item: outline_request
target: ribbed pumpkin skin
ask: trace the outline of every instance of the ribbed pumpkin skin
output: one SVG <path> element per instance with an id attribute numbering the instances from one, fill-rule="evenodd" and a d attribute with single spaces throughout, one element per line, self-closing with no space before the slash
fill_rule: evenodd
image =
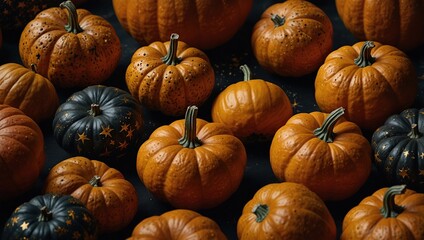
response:
<path id="1" fill-rule="evenodd" d="M 133 231 L 131 237 L 127 240 L 146 239 L 177 240 L 189 239 L 198 240 L 208 239 L 209 240 L 226 240 L 226 237 L 216 222 L 209 218 L 201 215 L 198 213 L 190 210 L 182 209 L 177 209 L 166 212 L 159 216 L 155 216 L 149 217 L 137 224 Z"/>
<path id="2" fill-rule="evenodd" d="M 0 105 L 0 192 L 0 200 L 9 200 L 21 195 L 31 188 L 36 181 L 45 163 L 44 140 L 42 131 L 36 123 L 19 109 L 5 105 Z"/>
<path id="3" fill-rule="evenodd" d="M 35 121 L 40 122 L 53 116 L 59 104 L 59 98 L 55 88 L 49 80 L 37 73 L 21 65 L 14 63 L 8 63 L 0 66 L 0 103 L 3 104 L 18 108 Z"/>
<path id="4" fill-rule="evenodd" d="M 253 5 L 253 0 L 128 0 L 124 1 L 120 0 L 113 0 L 113 5 L 115 13 L 120 23 L 129 34 L 142 45 L 146 45 L 158 41 L 164 42 L 168 40 L 171 33 L 177 33 L 181 36 L 181 40 L 194 47 L 204 50 L 216 47 L 228 41 L 239 29 L 245 21 Z"/>

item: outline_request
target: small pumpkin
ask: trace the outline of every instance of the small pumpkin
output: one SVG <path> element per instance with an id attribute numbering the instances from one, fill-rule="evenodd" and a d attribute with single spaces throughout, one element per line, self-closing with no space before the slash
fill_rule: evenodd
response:
<path id="1" fill-rule="evenodd" d="M 97 239 L 97 224 L 95 219 L 87 208 L 77 199 L 68 195 L 62 195 L 47 194 L 36 196 L 16 208 L 7 221 L 3 230 L 2 239 L 63 239 L 92 240 Z"/>
<path id="2" fill-rule="evenodd" d="M 120 159 L 128 153 L 130 149 L 138 148 L 141 139 L 143 122 L 141 104 L 127 92 L 119 88 L 100 85 L 94 85 L 74 93 L 63 103 L 60 105 L 55 114 L 52 125 L 54 138 L 61 147 L 73 155 L 84 156 L 91 159 L 105 160 Z"/>
<path id="3" fill-rule="evenodd" d="M 333 218 L 323 201 L 317 195 L 302 184 L 287 182 L 275 183 L 268 184 L 259 189 L 249 201 L 245 205 L 241 215 L 237 223 L 237 235 L 239 240 L 276 239 L 309 239 L 332 240 L 336 240 L 336 226 Z"/>
<path id="4" fill-rule="evenodd" d="M 164 213 L 159 216 L 153 216 L 146 218 L 137 224 L 133 230 L 131 237 L 127 240 L 144 239 L 165 239 L 169 240 L 186 239 L 200 239 L 221 240 L 225 240 L 227 239 L 217 223 L 213 220 L 194 211 L 186 209 L 176 209 Z"/>
<path id="5" fill-rule="evenodd" d="M 127 226 L 135 216 L 138 206 L 138 198 L 136 190 L 132 183 L 126 180 L 121 172 L 109 166 L 102 162 L 78 156 L 66 159 L 55 165 L 49 172 L 44 185 L 44 192 L 56 194 L 71 195 L 81 201 L 93 215 L 98 222 L 99 233 L 117 232 Z"/>
<path id="6" fill-rule="evenodd" d="M 416 192 L 406 188 L 406 185 L 396 185 L 389 188 L 382 188 L 373 193 L 372 195 L 365 198 L 356 206 L 349 211 L 344 217 L 342 227 L 341 240 L 354 239 L 402 239 L 419 240 L 424 239 L 424 232 L 423 228 L 424 224 L 424 194 Z"/>
<path id="7" fill-rule="evenodd" d="M 120 59 L 121 53 L 121 48 L 120 41 L 113 27 L 107 20 L 84 9 L 76 9 L 74 4 L 69 0 L 61 3 L 59 7 L 55 7 L 44 10 L 37 15 L 33 20 L 28 23 L 22 32 L 19 42 L 19 53 L 24 66 L 28 67 L 32 64 L 37 65 L 38 73 L 49 79 L 55 86 L 61 88 L 84 87 L 101 83 L 108 79 L 115 69 Z"/>
<path id="8" fill-rule="evenodd" d="M 37 124 L 20 110 L 8 105 L 0 104 L 0 193 L 0 200 L 10 200 L 27 192 L 36 182 L 40 174 L 45 162 L 44 140 L 42 131 Z"/>
<path id="9" fill-rule="evenodd" d="M 389 117 L 384 124 L 375 131 L 372 136 L 372 147 L 374 154 L 375 163 L 379 171 L 386 179 L 388 184 L 392 185 L 399 184 L 406 184 L 409 188 L 420 192 L 424 192 L 424 114 L 424 109 L 409 108 L 398 114 L 395 114 Z"/>
<path id="10" fill-rule="evenodd" d="M 262 14 L 260 19 L 255 23 L 252 34 L 251 42 L 254 55 L 261 67 L 267 70 L 283 76 L 298 77 L 309 74 L 317 70 L 324 61 L 325 57 L 331 52 L 333 41 L 333 29 L 331 21 L 324 11 L 308 1 L 300 0 L 291 0 L 280 3 L 276 3 L 267 8 Z"/>
<path id="11" fill-rule="evenodd" d="M 154 130 L 148 139 L 140 146 L 137 157 L 137 174 L 148 190 L 159 199 L 167 202 L 177 208 L 183 208 L 195 210 L 215 207 L 229 198 L 238 188 L 242 179 L 247 159 L 246 151 L 242 142 L 232 134 L 231 130 L 222 123 L 210 123 L 197 117 L 198 108 L 190 105 L 187 109 L 185 119 L 177 120 L 168 125 L 164 125 Z"/>
<path id="12" fill-rule="evenodd" d="M 345 117 L 349 120 L 357 124 L 363 129 L 369 131 L 374 131 L 377 127 L 381 126 L 390 115 L 397 113 L 409 107 L 414 103 L 418 87 L 418 82 L 416 72 L 413 64 L 406 54 L 400 50 L 392 46 L 370 41 L 356 43 L 352 46 L 343 46 L 329 54 L 324 63 L 319 69 L 315 81 L 315 99 L 321 111 L 325 112 L 329 112 L 341 106 L 346 109 Z"/>
<path id="13" fill-rule="evenodd" d="M 179 34 L 171 34 L 170 41 L 164 42 L 155 42 L 147 46 L 144 46 L 136 50 L 126 71 L 126 84 L 131 94 L 140 101 L 143 106 L 153 110 L 159 111 L 166 115 L 177 116 L 183 115 L 187 107 L 191 105 L 201 105 L 210 95 L 213 89 L 215 82 L 215 74 L 207 55 L 202 51 L 196 48 L 191 47 L 184 42 L 179 41 Z"/>
<path id="14" fill-rule="evenodd" d="M 19 64 L 13 63 L 7 63 L 0 66 L 0 103 L 9 105 L 20 109 L 28 116 L 37 122 L 41 122 L 53 116 L 59 104 L 59 98 L 55 88 L 50 81 L 36 72 L 36 66 L 34 65 L 29 69 Z"/>
<path id="15" fill-rule="evenodd" d="M 271 143 L 270 150 L 270 161 L 273 173 L 279 180 L 299 183 L 303 184 L 316 193 L 324 200 L 342 200 L 348 198 L 358 191 L 361 186 L 365 183 L 371 171 L 371 147 L 369 141 L 363 136 L 359 126 L 343 118 L 344 108 L 339 108 L 328 114 L 316 111 L 309 113 L 299 113 L 291 117 L 286 124 L 277 131 Z"/>

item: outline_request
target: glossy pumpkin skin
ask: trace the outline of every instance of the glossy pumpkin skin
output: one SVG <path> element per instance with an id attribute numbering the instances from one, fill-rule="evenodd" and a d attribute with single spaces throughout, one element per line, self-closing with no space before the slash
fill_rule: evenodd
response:
<path id="1" fill-rule="evenodd" d="M 361 186 L 365 183 L 371 171 L 371 147 L 368 141 L 363 135 L 359 127 L 355 124 L 342 118 L 343 109 L 339 108 L 330 114 L 319 112 L 303 113 L 299 113 L 291 117 L 284 126 L 277 131 L 271 143 L 270 152 L 270 161 L 272 169 L 275 175 L 279 180 L 299 183 L 303 184 L 316 193 L 324 200 L 342 200 L 348 198 L 358 191 Z"/>
<path id="2" fill-rule="evenodd" d="M 59 98 L 55 88 L 50 81 L 36 72 L 36 69 L 29 69 L 19 64 L 13 63 L 7 63 L 0 66 L 0 103 L 3 104 L 18 108 L 23 111 L 27 115 L 37 122 L 41 122 L 53 116 L 59 104 Z"/>
<path id="3" fill-rule="evenodd" d="M 424 43 L 424 0 L 405 0 L 369 1 L 360 0 L 356 1 L 344 0 L 335 0 L 336 8 L 341 20 L 347 29 L 359 40 L 374 40 L 389 45 L 395 46 L 406 51 L 418 47 Z"/>
<path id="4" fill-rule="evenodd" d="M 146 239 L 165 239 L 169 240 L 186 239 L 200 240 L 204 239 L 217 240 L 225 240 L 227 239 L 217 223 L 211 219 L 191 210 L 183 209 L 176 209 L 164 213 L 159 216 L 154 216 L 146 218 L 136 225 L 131 236 L 127 240 Z"/>
<path id="5" fill-rule="evenodd" d="M 67 195 L 62 195 L 46 194 L 36 196 L 33 198 L 17 207 L 6 222 L 3 232 L 2 239 L 69 239 L 92 240 L 97 239 L 97 224 L 95 219 L 90 212 L 79 200 Z"/>
<path id="6" fill-rule="evenodd" d="M 142 45 L 147 45 L 157 41 L 163 42 L 168 40 L 170 35 L 175 32 L 180 34 L 182 40 L 192 46 L 204 50 L 211 49 L 223 44 L 232 38 L 246 20 L 253 4 L 253 0 L 158 0 L 129 0 L 125 1 L 117 0 L 112 0 L 115 13 L 120 23 L 127 32 L 137 41 Z"/>
<path id="7" fill-rule="evenodd" d="M 241 141 L 232 134 L 231 130 L 221 123 L 210 123 L 202 119 L 197 119 L 197 107 L 190 106 L 187 110 L 185 119 L 175 121 L 168 125 L 164 125 L 153 131 L 148 140 L 143 143 L 139 149 L 136 164 L 138 176 L 150 192 L 159 199 L 168 202 L 176 208 L 182 208 L 195 210 L 215 207 L 229 198 L 237 189 L 242 179 L 247 159 L 246 151 Z"/>
<path id="8" fill-rule="evenodd" d="M 424 226 L 424 194 L 416 192 L 410 189 L 406 189 L 405 185 L 396 185 L 389 188 L 382 188 L 373 193 L 372 195 L 365 198 L 356 206 L 349 211 L 345 216 L 343 220 L 341 240 L 356 239 L 404 239 L 417 240 L 424 239 L 424 230 L 422 226 Z"/>
<path id="9" fill-rule="evenodd" d="M 93 215 L 98 222 L 99 232 L 104 233 L 118 231 L 127 226 L 135 216 L 138 206 L 138 197 L 135 187 L 128 181 L 124 177 L 122 173 L 115 169 L 110 167 L 104 163 L 96 160 L 91 160 L 84 157 L 73 157 L 64 160 L 55 165 L 50 171 L 45 181 L 44 192 L 49 193 L 71 195 L 81 201 Z"/>
<path id="10" fill-rule="evenodd" d="M 52 125 L 53 127 L 53 134 L 58 144 L 64 149 L 73 155 L 84 156 L 91 159 L 104 160 L 114 160 L 119 159 L 126 155 L 130 150 L 139 146 L 139 142 L 141 138 L 143 122 L 141 104 L 127 92 L 115 87 L 109 87 L 101 85 L 95 85 L 86 88 L 71 95 L 65 102 L 60 105 L 55 114 Z"/>
<path id="11" fill-rule="evenodd" d="M 127 86 L 131 94 L 140 101 L 143 106 L 153 110 L 159 111 L 166 115 L 177 116 L 183 115 L 187 107 L 191 105 L 200 105 L 208 98 L 212 91 L 215 83 L 215 74 L 207 55 L 202 51 L 196 48 L 190 46 L 179 40 L 179 34 L 172 34 L 169 41 L 165 42 L 155 42 L 147 46 L 140 47 L 133 55 L 130 64 L 127 68 L 125 77 Z"/>
<path id="12" fill-rule="evenodd" d="M 334 220 L 325 204 L 317 195 L 302 184 L 287 182 L 282 183 L 274 183 L 266 185 L 258 190 L 255 194 L 252 199 L 247 202 L 237 223 L 237 235 L 239 240 L 276 239 L 309 239 L 332 240 L 336 240 L 336 226 Z"/>
<path id="13" fill-rule="evenodd" d="M 301 0 L 293 0 L 274 4 L 267 8 L 262 14 L 260 19 L 254 26 L 251 39 L 251 42 L 254 55 L 261 67 L 282 76 L 299 77 L 309 74 L 317 70 L 324 61 L 326 56 L 331 52 L 333 41 L 333 29 L 331 21 L 324 11 L 307 1 Z"/>
<path id="14" fill-rule="evenodd" d="M 398 114 L 395 114 L 389 117 L 384 124 L 375 131 L 372 136 L 372 146 L 375 163 L 380 173 L 385 177 L 389 185 L 400 184 L 406 184 L 409 188 L 420 192 L 424 192 L 424 140 L 423 136 L 424 132 L 424 109 L 409 108 Z"/>
<path id="15" fill-rule="evenodd" d="M 0 166 L 0 200 L 10 200 L 25 193 L 35 184 L 40 174 L 45 162 L 44 141 L 43 134 L 40 128 L 32 119 L 27 116 L 19 109 L 2 104 L 0 106 L 0 155 L 1 159 Z"/>
<path id="16" fill-rule="evenodd" d="M 391 115 L 399 112 L 411 106 L 415 100 L 418 87 L 418 82 L 414 66 L 406 54 L 394 47 L 376 42 L 359 42 L 351 46 L 344 46 L 330 53 L 323 64 L 318 71 L 315 81 L 315 99 L 321 111 L 325 112 L 329 112 L 341 106 L 346 109 L 345 117 L 367 131 L 373 131 L 383 124 L 386 119 Z"/>
<path id="17" fill-rule="evenodd" d="M 55 86 L 60 88 L 85 87 L 102 83 L 113 73 L 119 61 L 121 54 L 121 48 L 120 41 L 112 25 L 100 16 L 95 15 L 84 9 L 80 9 L 76 10 L 74 5 L 69 1 L 65 1 L 58 7 L 50 8 L 43 11 L 27 24 L 21 35 L 19 43 L 19 53 L 24 65 L 28 67 L 32 64 L 37 64 L 38 73 L 49 79 Z"/>

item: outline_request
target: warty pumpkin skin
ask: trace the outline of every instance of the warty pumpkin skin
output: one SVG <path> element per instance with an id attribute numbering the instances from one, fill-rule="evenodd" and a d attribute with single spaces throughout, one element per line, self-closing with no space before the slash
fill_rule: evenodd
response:
<path id="1" fill-rule="evenodd" d="M 136 50 L 132 57 L 131 62 L 127 68 L 125 78 L 127 87 L 132 95 L 140 101 L 143 106 L 153 110 L 159 111 L 166 115 L 177 116 L 183 115 L 187 107 L 191 105 L 195 105 L 200 106 L 210 95 L 213 89 L 215 82 L 215 74 L 207 55 L 202 51 L 196 48 L 190 46 L 179 40 L 179 34 L 171 34 L 170 41 L 164 42 L 155 42 L 147 46 L 144 46 Z"/>
<path id="2" fill-rule="evenodd" d="M 120 23 L 129 34 L 142 45 L 147 45 L 157 41 L 163 42 L 168 40 L 170 35 L 175 32 L 180 34 L 182 40 L 191 46 L 204 50 L 211 49 L 223 44 L 232 38 L 243 24 L 247 18 L 253 4 L 253 0 L 128 0 L 124 1 L 120 0 L 113 0 L 113 7 L 116 15 Z"/>
<path id="3" fill-rule="evenodd" d="M 137 224 L 133 230 L 131 237 L 127 240 L 147 239 L 170 240 L 188 239 L 197 240 L 202 240 L 206 239 L 211 240 L 225 240 L 227 239 L 217 223 L 213 220 L 194 211 L 185 209 L 176 209 L 164 213 L 159 216 L 153 216 L 146 218 Z"/>
<path id="4" fill-rule="evenodd" d="M 94 15 L 84 9 L 76 9 L 71 1 L 64 1 L 60 6 L 47 9 L 41 12 L 30 22 L 26 26 L 22 32 L 19 43 L 19 54 L 24 65 L 28 67 L 32 64 L 37 65 L 38 73 L 49 79 L 56 87 L 63 88 L 79 87 L 79 88 L 102 83 L 110 76 L 115 69 L 120 59 L 121 53 L 121 48 L 120 41 L 112 25 L 100 16 Z"/>
<path id="5" fill-rule="evenodd" d="M 106 233 L 118 231 L 127 226 L 132 220 L 137 212 L 138 204 L 138 198 L 136 190 L 132 183 L 126 180 L 121 172 L 115 169 L 110 167 L 104 163 L 96 160 L 91 160 L 84 157 L 78 156 L 63 160 L 53 167 L 46 178 L 44 186 L 44 192 L 49 193 L 67 195 L 71 195 L 82 202 L 98 221 L 99 233 Z"/>
<path id="6" fill-rule="evenodd" d="M 21 195 L 30 189 L 35 184 L 44 165 L 45 161 L 44 141 L 43 134 L 39 126 L 32 119 L 27 116 L 20 110 L 8 105 L 0 104 L 0 193 L 0 200 L 9 200 Z"/>
<path id="7" fill-rule="evenodd" d="M 330 200 L 334 201 L 346 199 L 356 193 L 365 182 L 371 171 L 371 147 L 369 141 L 363 136 L 359 127 L 352 122 L 345 120 L 342 116 L 344 112 L 344 108 L 339 108 L 329 114 L 321 112 L 301 113 L 292 116 L 283 127 L 276 132 L 270 146 L 270 161 L 272 169 L 275 175 L 279 180 L 299 183 L 303 184 L 316 193 L 324 200 Z"/>
<path id="8" fill-rule="evenodd" d="M 262 14 L 261 17 L 254 26 L 251 39 L 251 42 L 254 55 L 261 67 L 282 76 L 299 77 L 309 74 L 317 70 L 324 61 L 326 56 L 331 52 L 333 41 L 333 29 L 331 21 L 324 11 L 307 1 L 301 0 L 291 0 L 280 3 L 276 3 L 267 8 Z"/>
<path id="9" fill-rule="evenodd" d="M 232 134 L 231 130 L 221 123 L 210 123 L 202 119 L 196 119 L 198 109 L 194 106 L 188 106 L 185 119 L 175 121 L 168 125 L 164 125 L 153 131 L 148 140 L 143 143 L 139 149 L 136 164 L 138 176 L 148 190 L 159 199 L 168 202 L 176 208 L 183 208 L 195 210 L 215 207 L 229 198 L 238 188 L 242 179 L 247 159 L 246 151 L 242 142 Z"/>
<path id="10" fill-rule="evenodd" d="M 369 131 L 373 131 L 383 124 L 386 119 L 391 115 L 399 112 L 411 106 L 415 100 L 418 87 L 418 81 L 415 69 L 413 64 L 406 54 L 396 48 L 389 45 L 383 45 L 377 42 L 367 41 L 357 43 L 352 46 L 343 46 L 329 54 L 326 59 L 324 64 L 319 68 L 315 81 L 315 99 L 321 111 L 325 112 L 329 112 L 341 106 L 346 109 L 345 117 L 349 120 L 357 124 L 363 129 Z"/>

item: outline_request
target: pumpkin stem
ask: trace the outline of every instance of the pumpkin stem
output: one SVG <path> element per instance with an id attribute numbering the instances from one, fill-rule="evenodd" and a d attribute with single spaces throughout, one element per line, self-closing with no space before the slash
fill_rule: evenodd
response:
<path id="1" fill-rule="evenodd" d="M 389 188 L 386 192 L 383 198 L 383 206 L 380 210 L 381 214 L 385 217 L 383 218 L 395 217 L 403 211 L 404 209 L 402 206 L 396 205 L 394 200 L 396 195 L 403 194 L 406 190 L 406 185 L 397 185 Z"/>
<path id="2" fill-rule="evenodd" d="M 318 137 L 320 139 L 328 143 L 333 142 L 334 134 L 333 130 L 336 123 L 340 117 L 344 114 L 344 110 L 346 110 L 342 107 L 339 107 L 331 112 L 324 121 L 321 127 L 318 128 L 313 131 L 314 135 Z"/>
<path id="3" fill-rule="evenodd" d="M 265 219 L 269 212 L 269 208 L 268 205 L 262 204 L 256 204 L 252 210 L 252 214 L 253 212 L 256 216 L 256 222 L 259 223 L 263 221 Z"/>
<path id="4" fill-rule="evenodd" d="M 284 16 L 280 16 L 276 14 L 271 14 L 271 20 L 273 21 L 275 29 L 277 27 L 279 27 L 285 24 L 285 18 Z"/>
<path id="5" fill-rule="evenodd" d="M 91 107 L 89 111 L 89 114 L 93 116 L 93 117 L 97 116 L 101 114 L 101 110 L 99 104 L 97 104 L 93 103 L 92 105 L 91 103 Z"/>
<path id="6" fill-rule="evenodd" d="M 201 145 L 203 143 L 197 138 L 196 133 L 196 122 L 198 110 L 199 109 L 195 106 L 189 106 L 187 109 L 185 116 L 185 129 L 184 136 L 178 140 L 179 144 L 180 144 L 184 147 L 193 149 Z"/>
<path id="7" fill-rule="evenodd" d="M 411 124 L 411 132 L 407 135 L 411 138 L 420 138 L 421 136 L 420 132 L 418 130 L 418 125 L 414 123 L 415 124 Z"/>
<path id="8" fill-rule="evenodd" d="M 375 46 L 373 42 L 371 41 L 366 41 L 362 47 L 359 55 L 354 61 L 355 64 L 360 67 L 365 67 L 370 65 L 374 63 L 375 62 L 375 58 L 371 56 L 371 51 Z"/>
<path id="9" fill-rule="evenodd" d="M 177 55 L 178 43 L 179 35 L 175 33 L 172 33 L 170 37 L 170 41 L 169 50 L 167 53 L 162 59 L 163 62 L 168 65 L 172 65 L 174 66 L 180 63 L 181 59 L 176 56 Z"/>
<path id="10" fill-rule="evenodd" d="M 89 184 L 94 187 L 99 187 L 101 186 L 101 182 L 100 181 L 101 177 L 97 175 L 94 176 L 90 179 Z"/>
<path id="11" fill-rule="evenodd" d="M 51 220 L 53 216 L 52 212 L 48 210 L 46 206 L 43 206 L 40 210 L 41 212 L 38 218 L 38 221 L 41 222 L 47 222 Z"/>
<path id="12" fill-rule="evenodd" d="M 65 1 L 60 4 L 60 8 L 66 8 L 68 11 L 68 23 L 69 24 L 65 25 L 65 29 L 67 32 L 71 32 L 75 34 L 79 33 L 84 31 L 81 27 L 78 22 L 78 19 L 77 10 L 74 4 L 70 0 L 66 0 L 68 1 Z"/>
<path id="13" fill-rule="evenodd" d="M 240 68 L 242 71 L 244 75 L 244 81 L 248 81 L 251 80 L 251 72 L 249 67 L 245 64 L 243 65 L 241 65 Z"/>

